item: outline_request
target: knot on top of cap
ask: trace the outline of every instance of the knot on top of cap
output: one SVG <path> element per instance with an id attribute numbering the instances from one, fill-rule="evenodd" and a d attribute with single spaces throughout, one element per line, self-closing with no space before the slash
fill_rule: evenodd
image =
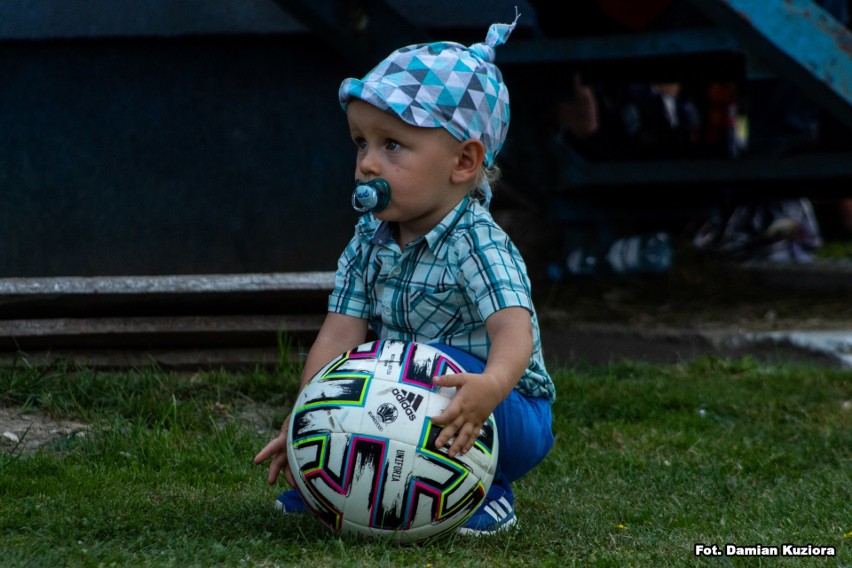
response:
<path id="1" fill-rule="evenodd" d="M 468 49 L 477 56 L 486 61 L 491 62 L 495 62 L 495 47 L 506 43 L 510 35 L 515 28 L 520 15 L 516 9 L 516 16 L 514 21 L 510 24 L 495 23 L 490 26 L 484 42 L 471 45 Z"/>
<path id="2" fill-rule="evenodd" d="M 495 58 L 495 51 L 493 47 L 484 43 L 478 43 L 472 45 L 468 47 L 468 50 L 473 53 L 477 57 L 488 62 L 494 62 Z"/>

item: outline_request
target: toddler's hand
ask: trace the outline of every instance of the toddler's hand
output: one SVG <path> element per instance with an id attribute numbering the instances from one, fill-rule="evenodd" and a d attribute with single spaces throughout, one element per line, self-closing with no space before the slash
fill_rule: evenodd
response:
<path id="1" fill-rule="evenodd" d="M 435 444 L 436 448 L 443 448 L 451 438 L 455 438 L 448 452 L 451 457 L 459 453 L 464 454 L 470 450 L 479 435 L 482 426 L 504 397 L 499 384 L 492 376 L 485 374 L 462 373 L 437 377 L 432 381 L 440 387 L 456 387 L 456 393 L 449 405 L 441 414 L 432 418 L 433 423 L 443 426 L 443 430 L 437 438 Z"/>
<path id="2" fill-rule="evenodd" d="M 282 470 L 286 480 L 291 486 L 295 486 L 295 481 L 288 466 L 287 443 L 288 438 L 289 416 L 284 420 L 279 436 L 273 439 L 255 456 L 253 460 L 255 464 L 260 464 L 271 458 L 271 460 L 268 471 L 267 483 L 271 485 L 275 484 Z"/>

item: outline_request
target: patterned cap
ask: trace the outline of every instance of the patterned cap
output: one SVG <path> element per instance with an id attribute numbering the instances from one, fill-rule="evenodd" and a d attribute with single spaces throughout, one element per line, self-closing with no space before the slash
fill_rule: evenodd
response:
<path id="1" fill-rule="evenodd" d="M 466 47 L 455 42 L 440 42 L 407 46 L 394 51 L 362 79 L 349 78 L 343 81 L 339 90 L 339 101 L 345 111 L 351 98 L 359 99 L 397 116 L 410 125 L 421 127 L 442 127 L 458 140 L 479 139 L 485 147 L 485 165 L 492 165 L 505 140 L 510 120 L 509 95 L 500 71 L 494 63 L 496 46 L 505 42 L 517 24 L 518 13 L 512 24 L 491 24 L 485 42 Z"/>

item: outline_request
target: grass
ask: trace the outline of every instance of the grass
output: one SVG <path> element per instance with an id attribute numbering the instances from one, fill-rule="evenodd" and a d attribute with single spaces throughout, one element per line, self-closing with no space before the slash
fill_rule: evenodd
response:
<path id="1" fill-rule="evenodd" d="M 852 372 L 805 366 L 763 364 L 752 360 L 701 359 L 677 365 L 622 363 L 582 369 L 554 370 L 559 396 L 555 409 L 556 447 L 544 463 L 515 485 L 522 530 L 477 542 L 454 536 L 422 546 L 399 547 L 383 543 L 340 540 L 309 516 L 289 518 L 274 514 L 270 505 L 278 490 L 264 485 L 265 469 L 251 465 L 251 458 L 278 426 L 295 389 L 295 368 L 282 373 L 261 370 L 183 375 L 151 369 L 116 374 L 58 367 L 47 369 L 20 368 L 0 371 L 0 403 L 91 423 L 88 434 L 62 437 L 33 453 L 11 448 L 0 450 L 0 560 L 2 566 L 308 566 L 663 566 L 852 565 Z M 827 559 L 695 558 L 692 550 L 696 543 L 763 545 L 809 544 L 835 547 L 837 556 Z M 271 407 L 260 429 L 245 420 L 246 411 Z"/>

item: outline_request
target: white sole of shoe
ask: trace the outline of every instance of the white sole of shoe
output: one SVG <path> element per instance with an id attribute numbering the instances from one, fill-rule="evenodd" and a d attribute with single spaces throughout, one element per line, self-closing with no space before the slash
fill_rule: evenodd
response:
<path id="1" fill-rule="evenodd" d="M 489 531 L 473 529 L 464 527 L 459 527 L 456 532 L 460 535 L 478 537 L 483 537 L 492 536 L 511 529 L 518 529 L 519 526 L 515 517 L 502 526 L 494 530 Z"/>

